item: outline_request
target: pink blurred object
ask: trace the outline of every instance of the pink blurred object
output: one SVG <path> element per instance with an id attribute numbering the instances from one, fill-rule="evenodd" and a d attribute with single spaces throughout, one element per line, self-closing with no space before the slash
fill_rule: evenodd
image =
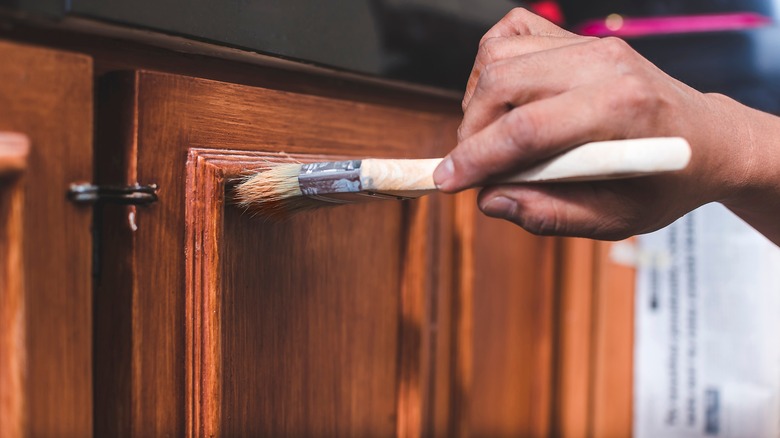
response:
<path id="1" fill-rule="evenodd" d="M 604 19 L 588 21 L 576 27 L 575 31 L 583 35 L 603 37 L 608 36 L 629 37 L 651 35 L 736 30 L 766 26 L 772 23 L 771 18 L 755 13 L 738 13 L 676 16 L 640 18 L 623 17 L 616 14 L 608 16 Z"/>
<path id="2" fill-rule="evenodd" d="M 529 3 L 531 8 L 536 14 L 537 14 L 547 19 L 556 24 L 560 25 L 564 24 L 564 16 L 556 0 L 542 0 Z"/>

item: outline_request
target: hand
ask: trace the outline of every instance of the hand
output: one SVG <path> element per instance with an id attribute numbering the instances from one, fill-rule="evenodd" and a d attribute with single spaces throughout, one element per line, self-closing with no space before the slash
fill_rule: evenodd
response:
<path id="1" fill-rule="evenodd" d="M 577 236 L 613 240 L 659 229 L 701 204 L 738 198 L 752 177 L 753 146 L 750 142 L 752 111 L 721 95 L 700 93 L 665 74 L 619 39 L 582 37 L 572 34 L 519 7 L 508 14 L 483 37 L 463 101 L 464 118 L 458 132 L 459 143 L 433 175 L 439 189 L 449 193 L 472 187 L 484 187 L 479 196 L 479 207 L 488 215 L 508 219 L 534 233 Z M 663 136 L 679 136 L 688 139 L 693 151 L 691 163 L 684 171 L 648 177 L 602 182 L 491 186 L 490 182 L 505 174 L 518 171 L 565 150 L 590 141 Z"/>

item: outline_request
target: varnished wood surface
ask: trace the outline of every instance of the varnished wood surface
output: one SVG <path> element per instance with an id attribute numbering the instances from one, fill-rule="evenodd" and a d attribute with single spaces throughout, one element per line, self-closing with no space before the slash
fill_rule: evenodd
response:
<path id="1" fill-rule="evenodd" d="M 472 328 L 473 358 L 473 373 L 468 401 L 468 436 L 504 436 L 542 437 L 549 436 L 553 359 L 555 239 L 533 236 L 512 224 L 478 215 L 474 231 L 473 318 Z"/>
<path id="2" fill-rule="evenodd" d="M 560 246 L 558 278 L 559 280 L 557 338 L 555 401 L 553 420 L 553 436 L 577 438 L 591 436 L 592 414 L 592 360 L 594 315 L 593 310 L 593 290 L 595 283 L 595 260 L 596 242 L 584 239 L 562 239 Z"/>
<path id="3" fill-rule="evenodd" d="M 635 268 L 615 263 L 610 255 L 613 242 L 600 242 L 597 246 L 595 256 L 595 269 L 597 281 L 594 286 L 594 337 L 592 382 L 594 386 L 593 391 L 592 436 L 615 438 L 630 436 L 632 432 L 633 394 L 634 287 L 635 283 Z"/>
<path id="4" fill-rule="evenodd" d="M 31 145 L 24 187 L 24 216 L 23 233 L 14 237 L 22 240 L 24 273 L 24 331 L 25 341 L 24 386 L 25 408 L 23 436 L 92 436 L 91 315 L 91 209 L 73 206 L 64 195 L 71 182 L 92 180 L 92 65 L 89 57 L 0 41 L 0 130 L 22 132 L 29 136 Z"/>
<path id="5" fill-rule="evenodd" d="M 428 328 L 413 319 L 429 316 L 429 298 L 419 293 L 441 289 L 433 285 L 433 270 L 424 267 L 405 251 L 419 252 L 413 245 L 428 247 L 433 232 L 427 215 L 393 202 L 314 214 L 277 229 L 253 221 L 230 206 L 224 208 L 223 238 L 219 245 L 222 310 L 231 316 L 220 321 L 223 387 L 218 424 L 225 431 L 272 431 L 292 433 L 305 427 L 356 435 L 366 432 L 415 435 L 426 427 L 422 413 L 431 409 L 422 391 L 435 355 L 420 351 L 425 345 L 433 349 Z M 124 434 L 139 436 L 184 434 L 188 430 L 186 392 L 193 381 L 187 378 L 185 276 L 185 190 L 187 150 L 193 148 L 359 156 L 418 157 L 442 155 L 452 144 L 458 108 L 451 113 L 433 113 L 410 108 L 381 106 L 161 74 L 143 72 L 113 79 L 133 88 L 121 98 L 127 125 L 137 115 L 137 136 L 115 142 L 126 146 L 119 156 L 134 156 L 138 182 L 160 184 L 160 203 L 136 210 L 136 229 L 131 247 L 104 249 L 103 265 L 119 261 L 132 270 L 132 297 L 122 310 L 114 312 L 114 325 L 126 326 L 130 369 L 121 376 L 128 391 L 107 404 L 130 406 L 130 423 L 116 422 Z M 307 266 L 310 277 L 328 287 L 305 294 L 300 270 Z M 252 406 L 287 413 L 276 419 L 240 414 Z M 293 267 L 296 256 L 313 263 L 328 254 L 345 263 Z M 294 386 L 304 381 L 312 402 L 298 397 Z M 403 338 L 417 351 L 417 355 L 401 355 Z M 286 379 L 261 372 L 264 366 L 285 373 Z M 281 403 L 272 405 L 261 397 L 264 389 Z M 248 264 L 256 257 L 274 269 Z M 351 275 L 360 281 L 355 290 L 348 289 Z M 300 235 L 310 236 L 302 253 Z M 304 414 L 310 415 L 306 424 L 294 424 Z M 288 362 L 274 360 L 276 354 L 293 358 Z M 301 322 L 293 318 L 298 311 L 307 313 Z M 110 236 L 104 237 L 104 245 L 112 245 Z M 109 299 L 101 306 L 117 306 Z M 401 315 L 417 315 L 406 322 Z M 277 385 L 273 391 L 260 383 Z M 403 268 L 401 260 L 415 263 Z M 416 365 L 403 357 L 416 357 Z M 281 342 L 288 335 L 295 342 Z"/>
<path id="6" fill-rule="evenodd" d="M 634 278 L 634 269 L 615 263 L 610 257 L 612 242 L 598 242 L 581 239 L 568 239 L 563 241 L 561 250 L 558 340 L 557 373 L 553 420 L 555 437 L 629 437 L 632 433 Z"/>
<path id="7" fill-rule="evenodd" d="M 247 215 L 230 208 L 224 213 L 225 182 L 247 167 L 265 167 L 280 156 L 223 151 L 192 150 L 188 166 L 188 253 L 188 299 L 187 336 L 190 347 L 187 381 L 192 381 L 196 389 L 188 404 L 195 413 L 188 424 L 197 435 L 256 436 L 380 436 L 387 435 L 420 436 L 422 425 L 423 381 L 427 380 L 422 348 L 426 289 L 431 287 L 426 247 L 428 199 L 411 204 L 379 203 L 368 206 L 385 209 L 372 214 L 384 218 L 384 224 L 372 220 L 371 228 L 351 213 L 365 206 L 323 211 L 329 215 L 343 211 L 341 218 L 320 224 L 321 230 L 295 224 L 303 219 L 258 226 L 246 228 Z M 277 275 L 310 259 L 312 275 Z M 379 258 L 366 269 L 351 270 L 338 268 L 345 265 L 365 266 L 367 254 Z M 347 355 L 355 360 L 315 360 L 329 352 Z M 241 239 L 233 240 L 223 230 L 245 230 Z M 375 249 L 397 246 L 394 259 Z M 246 269 L 245 259 L 263 261 Z M 261 243 L 247 246 L 245 241 L 259 238 Z M 279 321 L 287 314 L 295 315 L 292 321 Z M 223 227 L 225 213 L 233 224 Z M 310 254 L 312 246 L 325 252 Z M 266 358 L 260 362 L 242 358 Z M 329 243 L 316 246 L 318 239 Z M 306 305 L 313 299 L 316 306 Z"/>
<path id="8" fill-rule="evenodd" d="M 147 207 L 104 206 L 95 213 L 98 230 L 95 301 L 94 428 L 98 436 L 175 436 L 187 433 L 193 408 L 184 400 L 194 381 L 188 374 L 185 233 L 186 155 L 190 148 L 359 156 L 429 157 L 442 155 L 453 146 L 459 115 L 456 104 L 447 99 L 313 75 L 170 51 L 145 45 L 19 24 L 0 28 L 2 36 L 83 52 L 95 58 L 95 75 L 118 69 L 149 68 L 227 81 L 231 84 L 158 73 L 119 74 L 105 80 L 99 96 L 96 182 L 160 184 L 161 203 Z M 365 229 L 339 230 L 338 236 L 384 228 L 395 238 L 418 236 L 410 240 L 371 240 L 393 250 L 393 259 L 400 267 L 396 283 L 396 326 L 377 318 L 384 328 L 396 327 L 394 362 L 378 374 L 388 377 L 394 369 L 393 403 L 376 402 L 371 409 L 392 411 L 394 422 L 330 419 L 321 427 L 337 431 L 390 430 L 400 436 L 625 436 L 630 435 L 632 310 L 626 291 L 633 288 L 630 271 L 610 264 L 601 245 L 585 241 L 553 241 L 527 235 L 515 227 L 479 217 L 470 193 L 456 197 L 439 197 L 407 206 L 362 206 L 355 215 L 325 213 L 322 220 L 337 225 L 375 217 L 375 209 L 386 215 Z M 29 169 L 42 177 L 25 183 L 24 214 L 33 214 L 24 235 L 25 286 L 33 287 L 25 313 L 26 346 L 34 361 L 26 371 L 34 378 L 25 384 L 26 420 L 21 427 L 27 435 L 69 434 L 88 437 L 92 424 L 89 287 L 91 239 L 87 231 L 92 210 L 67 204 L 62 195 L 69 182 L 91 180 L 91 71 L 87 57 L 0 42 L 0 54 L 15 61 L 0 67 L 0 128 L 28 132 L 35 147 Z M 243 218 L 230 205 L 219 208 L 231 232 L 220 236 L 217 252 L 228 256 L 250 242 L 272 246 L 280 244 L 265 228 L 249 233 Z M 277 351 L 299 357 L 323 354 L 324 348 L 288 347 L 283 351 L 231 337 L 233 351 Z M 216 427 L 239 431 L 256 424 L 229 423 L 222 407 L 244 402 L 234 381 L 230 403 L 220 397 Z M 335 367 L 330 369 L 341 388 L 340 397 L 367 397 L 364 388 L 351 387 Z M 230 330 L 258 327 L 282 336 L 280 328 L 259 320 L 235 319 Z M 220 278 L 211 285 L 252 283 L 267 271 Z M 312 322 L 329 327 L 365 327 L 369 322 L 339 323 L 329 313 Z M 278 309 L 289 303 L 247 294 L 235 296 L 247 303 L 266 302 Z M 262 376 L 249 376 L 250 366 L 234 358 L 230 365 L 239 368 L 248 381 L 260 382 Z M 358 351 L 342 340 L 329 339 L 331 350 Z M 390 385 L 366 386 L 374 393 L 388 394 Z M 315 336 L 300 329 L 295 337 L 314 343 Z M 338 299 L 354 298 L 356 307 L 362 298 L 341 290 Z M 286 413 L 287 428 L 304 409 Z M 318 294 L 312 301 L 325 306 L 332 297 Z M 239 265 L 234 256 L 218 259 L 221 273 L 227 260 Z M 220 162 L 215 168 L 235 172 L 242 170 Z M 292 400 L 282 389 L 276 397 Z M 347 280 L 337 276 L 331 287 Z M 356 367 L 354 375 L 370 376 Z M 377 309 L 364 302 L 359 309 Z"/>
<path id="9" fill-rule="evenodd" d="M 24 193 L 23 184 L 19 174 L 25 170 L 29 146 L 27 138 L 20 134 L 0 133 L 0 436 L 11 437 L 22 437 L 25 418 L 25 402 L 24 381 L 25 351 L 24 279 L 22 246 Z"/>

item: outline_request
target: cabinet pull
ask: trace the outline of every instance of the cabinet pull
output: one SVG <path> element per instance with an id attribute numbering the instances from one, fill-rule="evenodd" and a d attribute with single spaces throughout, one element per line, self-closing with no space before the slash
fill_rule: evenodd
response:
<path id="1" fill-rule="evenodd" d="M 68 199 L 72 202 L 79 204 L 86 204 L 105 203 L 127 205 L 144 205 L 156 202 L 158 199 L 157 191 L 158 187 L 156 184 L 142 185 L 137 184 L 128 186 L 103 186 L 86 183 L 80 184 L 72 184 L 67 193 Z"/>

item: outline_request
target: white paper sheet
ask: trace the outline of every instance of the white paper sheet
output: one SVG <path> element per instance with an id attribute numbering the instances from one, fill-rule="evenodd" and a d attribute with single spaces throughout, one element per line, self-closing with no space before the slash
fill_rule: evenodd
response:
<path id="1" fill-rule="evenodd" d="M 710 204 L 690 213 L 665 229 L 639 237 L 635 338 L 634 413 L 634 434 L 636 438 L 681 437 L 780 437 L 780 249 L 719 204 Z"/>

